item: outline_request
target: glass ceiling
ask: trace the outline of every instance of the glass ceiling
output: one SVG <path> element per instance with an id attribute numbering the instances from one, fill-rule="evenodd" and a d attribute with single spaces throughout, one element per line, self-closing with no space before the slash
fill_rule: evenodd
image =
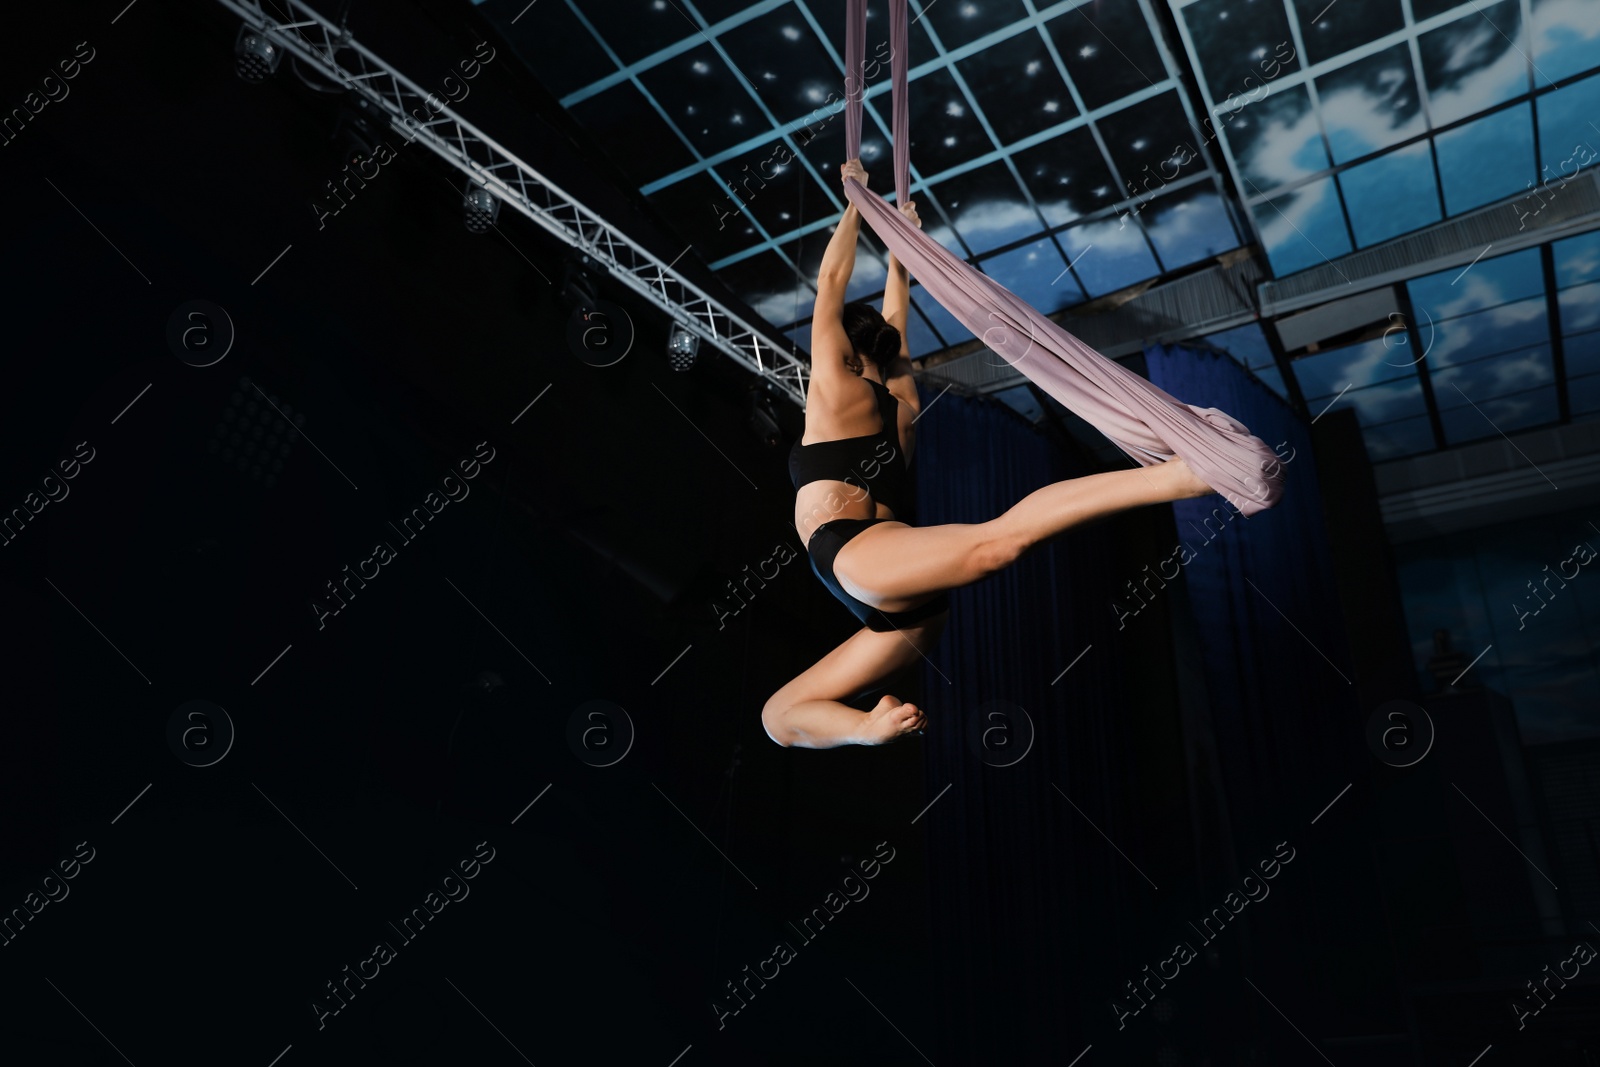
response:
<path id="1" fill-rule="evenodd" d="M 1166 275 L 1246 244 L 1259 244 L 1279 277 L 1497 201 L 1524 218 L 1558 192 L 1564 178 L 1600 160 L 1600 0 L 913 0 L 911 33 L 912 189 L 928 232 L 1046 314 Z M 843 0 L 544 0 L 479 0 L 525 62 L 713 271 L 779 331 L 806 347 L 816 267 L 841 210 Z M 1600 237 L 1591 235 L 1495 258 L 1403 285 L 1416 315 L 1413 333 L 1282 362 L 1259 325 L 1209 337 L 1282 394 L 1286 365 L 1313 415 L 1329 407 L 1355 407 L 1375 461 L 1600 411 Z M 869 5 L 863 159 L 877 189 L 889 187 L 887 7 Z M 916 357 L 971 339 L 954 318 L 914 287 L 910 342 Z M 870 233 L 858 256 L 850 299 L 880 295 L 887 268 Z"/>
<path id="2" fill-rule="evenodd" d="M 1600 417 L 1600 232 L 1596 231 L 1410 280 L 1402 288 L 1411 305 L 1415 329 L 1407 331 L 1401 321 L 1378 338 L 1294 359 L 1289 366 L 1313 417 L 1337 408 L 1354 408 L 1372 461 L 1382 461 L 1568 420 Z M 1261 326 L 1253 324 L 1207 337 L 1206 342 L 1229 353 L 1282 396 L 1287 394 L 1280 367 Z"/>
<path id="3" fill-rule="evenodd" d="M 1162 8 L 1142 0 L 1095 0 L 1042 5 L 1032 0 L 939 0 L 911 6 L 912 191 L 927 231 L 1047 314 L 1241 247 L 1249 238 L 1220 170 L 1221 156 L 1197 136 L 1199 113 L 1181 79 L 1185 71 L 1158 29 Z M 489 0 L 484 7 L 538 75 L 729 287 L 779 329 L 804 337 L 818 262 L 844 204 L 837 177 L 844 150 L 842 91 L 844 0 L 641 0 L 623 3 L 546 0 L 513 23 L 527 0 Z M 863 158 L 876 189 L 889 189 L 887 7 L 869 8 Z M 968 332 L 919 292 L 910 333 L 915 357 L 970 339 Z M 864 299 L 882 292 L 887 264 L 862 246 L 849 296 Z"/>
<path id="4" fill-rule="evenodd" d="M 1185 52 L 1199 73 L 1200 103 L 1273 270 L 1281 276 L 1571 175 L 1600 156 L 1600 80 L 1581 76 L 1600 65 L 1600 3 L 1588 0 L 1293 0 L 1173 0 Z"/>

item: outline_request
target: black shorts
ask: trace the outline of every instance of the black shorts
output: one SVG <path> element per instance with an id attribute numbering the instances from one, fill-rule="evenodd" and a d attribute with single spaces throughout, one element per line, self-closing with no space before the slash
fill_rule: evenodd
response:
<path id="1" fill-rule="evenodd" d="M 836 519 L 824 523 L 814 531 L 807 545 L 813 570 L 828 590 L 848 608 L 863 623 L 874 632 L 887 632 L 910 628 L 930 618 L 948 611 L 949 602 L 947 593 L 939 593 L 926 603 L 902 612 L 884 612 L 855 598 L 845 591 L 834 574 L 834 561 L 841 548 L 862 531 L 888 519 Z"/>

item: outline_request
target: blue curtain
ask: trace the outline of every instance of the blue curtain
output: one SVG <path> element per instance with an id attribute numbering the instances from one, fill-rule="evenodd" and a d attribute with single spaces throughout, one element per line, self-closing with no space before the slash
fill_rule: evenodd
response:
<path id="1" fill-rule="evenodd" d="M 945 1055 L 963 1062 L 1062 1063 L 1115 1033 L 1119 1056 L 1155 1058 L 1158 1027 L 1146 1020 L 1119 1033 L 1109 1003 L 1184 921 L 1214 904 L 1294 826 L 1297 834 L 1346 781 L 1361 735 L 1308 432 L 1284 403 L 1225 356 L 1163 346 L 1145 354 L 1150 380 L 1191 404 L 1222 407 L 1283 455 L 1289 473 L 1282 503 L 1246 520 L 1215 497 L 1130 512 L 1062 535 L 999 575 L 954 593 L 946 635 L 920 675 L 931 726 L 925 739 L 926 799 L 935 802 L 918 824 L 928 834 L 930 893 Z M 1063 446 L 996 401 L 946 395 L 918 421 L 918 524 L 985 521 L 1044 484 L 1100 470 L 1081 449 Z M 1257 974 L 1305 970 L 1283 954 L 1315 942 L 1316 895 L 1302 891 L 1262 920 L 1249 916 L 1223 967 Z M 1184 998 L 1216 1022 L 1212 1052 L 1251 1056 L 1256 1020 L 1237 1017 L 1249 989 L 1238 975 L 1214 971 Z M 1165 567 L 1171 578 L 1129 622 L 1130 588 L 1174 557 L 1180 542 L 1191 546 L 1192 559 Z M 1008 767 L 1004 747 L 974 744 L 992 721 L 1005 726 L 1012 744 L 1025 744 L 1023 715 L 1034 729 L 1031 751 Z"/>
<path id="2" fill-rule="evenodd" d="M 1126 762 L 1119 719 L 1124 713 L 1116 615 L 1110 609 L 1116 525 L 1097 525 L 1069 532 L 981 583 L 954 592 L 946 635 L 922 672 L 923 703 L 931 718 L 926 743 L 927 799 L 939 798 L 918 824 L 930 837 L 929 869 L 934 948 L 941 962 L 942 1048 L 958 1062 L 1063 1063 L 1082 1050 L 1071 1045 L 1089 1020 L 1101 1021 L 1107 976 L 1089 971 L 1080 961 L 1106 957 L 1148 890 L 1141 877 L 1103 843 L 1084 815 L 1127 848 L 1140 836 L 1124 816 L 1126 801 L 1116 767 Z M 1044 484 L 1094 472 L 1088 460 L 1067 452 L 998 401 L 946 395 L 918 421 L 918 523 L 985 522 Z M 998 701 L 1006 719 L 985 718 Z"/>
<path id="3" fill-rule="evenodd" d="M 1151 346 L 1145 353 L 1149 380 L 1190 404 L 1219 407 L 1247 425 L 1286 461 L 1285 496 L 1276 507 L 1249 519 L 1240 518 L 1215 496 L 1172 504 L 1179 539 L 1194 548 L 1194 560 L 1181 566 L 1204 660 L 1205 680 L 1223 766 L 1234 834 L 1241 843 L 1259 841 L 1282 812 L 1311 806 L 1307 820 L 1333 796 L 1327 790 L 1343 761 L 1332 757 L 1360 744 L 1354 676 L 1338 601 L 1309 430 L 1283 401 L 1224 354 L 1178 346 Z"/>

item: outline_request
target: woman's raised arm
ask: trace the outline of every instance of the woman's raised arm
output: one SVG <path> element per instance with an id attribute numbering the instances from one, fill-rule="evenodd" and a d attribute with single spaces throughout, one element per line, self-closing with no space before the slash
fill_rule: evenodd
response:
<path id="1" fill-rule="evenodd" d="M 843 295 L 853 271 L 860 231 L 860 215 L 854 204 L 848 204 L 827 245 L 818 274 L 819 292 L 825 283 L 836 288 L 840 296 L 840 307 L 842 311 Z M 841 166 L 841 181 L 854 176 L 865 188 L 868 174 L 862 169 L 859 159 L 849 161 Z"/>

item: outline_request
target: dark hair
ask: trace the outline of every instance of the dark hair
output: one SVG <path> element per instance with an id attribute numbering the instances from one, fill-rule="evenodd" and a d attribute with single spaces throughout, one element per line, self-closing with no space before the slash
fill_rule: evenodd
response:
<path id="1" fill-rule="evenodd" d="M 885 320 L 881 313 L 867 303 L 858 301 L 844 304 L 842 316 L 844 329 L 853 347 L 852 358 L 857 354 L 865 355 L 877 366 L 882 377 L 888 378 L 891 365 L 900 357 L 901 339 L 899 330 Z"/>

